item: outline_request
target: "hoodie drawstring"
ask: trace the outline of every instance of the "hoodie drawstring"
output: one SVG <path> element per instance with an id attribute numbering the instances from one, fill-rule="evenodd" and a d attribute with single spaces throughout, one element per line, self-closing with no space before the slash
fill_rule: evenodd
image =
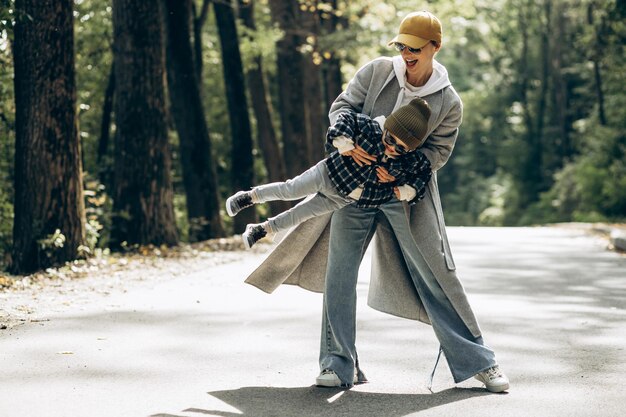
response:
<path id="1" fill-rule="evenodd" d="M 432 389 L 433 381 L 435 373 L 437 367 L 442 353 L 442 348 L 440 344 L 438 355 L 434 367 L 430 376 L 430 377 L 427 388 L 432 394 Z"/>
<path id="2" fill-rule="evenodd" d="M 400 91 L 397 97 L 396 103 L 395 103 L 393 108 L 392 113 L 398 109 L 402 104 L 404 100 L 405 96 L 405 92 L 406 88 L 405 86 L 401 86 L 400 89 Z"/>

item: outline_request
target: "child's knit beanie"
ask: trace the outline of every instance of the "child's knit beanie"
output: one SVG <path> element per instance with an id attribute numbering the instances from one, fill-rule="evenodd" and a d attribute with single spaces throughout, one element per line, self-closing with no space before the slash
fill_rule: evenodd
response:
<path id="1" fill-rule="evenodd" d="M 408 104 L 399 108 L 385 119 L 384 128 L 394 135 L 409 147 L 411 151 L 419 147 L 425 142 L 428 125 L 428 121 L 431 114 L 430 108 L 427 102 L 421 98 L 415 98 Z"/>

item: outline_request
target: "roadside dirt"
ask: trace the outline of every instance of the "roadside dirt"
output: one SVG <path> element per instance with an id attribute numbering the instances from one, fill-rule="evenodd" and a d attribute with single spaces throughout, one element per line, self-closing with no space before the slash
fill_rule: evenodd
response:
<path id="1" fill-rule="evenodd" d="M 96 296 L 105 297 L 113 293 L 125 292 L 135 287 L 145 285 L 153 285 L 164 280 L 169 280 L 221 264 L 239 261 L 251 253 L 262 253 L 270 250 L 271 244 L 259 243 L 249 251 L 245 251 L 239 237 L 217 239 L 171 248 L 143 247 L 131 253 L 119 254 L 100 253 L 96 256 L 87 260 L 75 261 L 58 268 L 52 268 L 27 276 L 13 276 L 0 273 L 0 331 L 30 322 L 46 322 L 48 313 L 65 311 L 69 306 L 88 303 Z"/>

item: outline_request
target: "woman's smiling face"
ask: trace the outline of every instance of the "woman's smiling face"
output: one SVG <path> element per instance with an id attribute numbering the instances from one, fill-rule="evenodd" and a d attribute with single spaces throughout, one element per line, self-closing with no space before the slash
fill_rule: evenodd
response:
<path id="1" fill-rule="evenodd" d="M 435 53 L 438 51 L 439 47 L 435 46 L 432 42 L 429 42 L 422 47 L 419 53 L 414 53 L 409 50 L 409 48 L 405 48 L 401 51 L 401 55 L 406 65 L 406 70 L 409 75 L 413 74 L 417 75 L 429 70 L 433 67 L 433 61 Z"/>

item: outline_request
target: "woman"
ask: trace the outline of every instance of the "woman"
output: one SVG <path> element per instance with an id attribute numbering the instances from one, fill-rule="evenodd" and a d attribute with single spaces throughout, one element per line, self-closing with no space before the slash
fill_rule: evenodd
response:
<path id="1" fill-rule="evenodd" d="M 384 57 L 373 60 L 360 69 L 344 91 L 331 106 L 330 119 L 332 124 L 343 111 L 363 113 L 373 118 L 386 115 L 418 95 L 427 101 L 431 109 L 427 141 L 421 149 L 431 163 L 433 174 L 424 199 L 411 207 L 398 201 L 389 202 L 376 209 L 346 207 L 334 213 L 328 227 L 328 217 L 305 223 L 288 235 L 261 266 L 246 281 L 270 293 L 281 283 L 297 284 L 305 288 L 324 292 L 320 362 L 321 373 L 316 380 L 318 386 L 347 386 L 367 380 L 359 366 L 355 344 L 356 286 L 359 264 L 375 231 L 376 235 L 368 304 L 378 310 L 432 324 L 456 383 L 475 376 L 492 392 L 500 392 L 509 388 L 509 381 L 498 368 L 493 351 L 484 345 L 479 327 L 456 273 L 447 238 L 438 190 L 436 173 L 447 161 L 453 149 L 462 117 L 462 102 L 448 80 L 446 68 L 433 59 L 441 47 L 441 23 L 430 12 L 422 11 L 408 14 L 400 24 L 399 33 L 390 43 L 400 51 L 400 55 L 393 58 Z M 373 159 L 358 147 L 348 153 L 357 163 L 369 164 Z M 378 175 L 381 181 L 393 181 L 393 177 L 383 171 Z M 325 280 L 318 271 L 326 269 Z"/>

